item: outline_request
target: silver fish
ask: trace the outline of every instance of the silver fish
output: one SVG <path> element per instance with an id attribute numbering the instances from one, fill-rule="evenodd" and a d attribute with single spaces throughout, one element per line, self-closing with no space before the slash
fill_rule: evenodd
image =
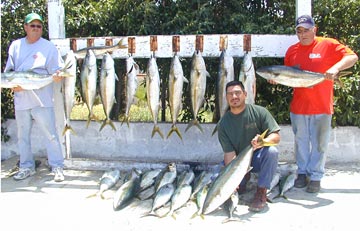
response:
<path id="1" fill-rule="evenodd" d="M 57 74 L 39 74 L 32 71 L 11 71 L 9 72 L 5 72 L 1 73 L 1 78 L 0 87 L 3 88 L 13 88 L 18 86 L 22 87 L 22 89 L 26 90 L 30 90 L 39 89 L 48 85 L 52 83 L 53 81 L 53 76 Z M 71 77 L 73 76 L 68 73 L 64 71 L 70 66 L 66 66 L 59 72 L 58 76 L 67 77 Z"/>
<path id="2" fill-rule="evenodd" d="M 203 104 L 205 98 L 206 82 L 206 78 L 211 75 L 206 71 L 206 67 L 205 62 L 202 56 L 201 51 L 195 51 L 192 57 L 191 70 L 190 78 L 191 98 L 191 102 L 193 115 L 194 119 L 190 122 L 185 130 L 185 132 L 192 126 L 194 125 L 198 127 L 201 132 L 203 132 L 203 131 L 197 118 L 198 113 Z"/>
<path id="3" fill-rule="evenodd" d="M 270 188 L 268 190 L 269 193 L 277 184 L 278 186 L 278 184 L 280 180 L 281 175 L 280 172 L 276 172 L 274 175 L 272 180 L 270 184 Z"/>
<path id="4" fill-rule="evenodd" d="M 216 179 L 212 183 L 207 195 L 206 199 L 204 203 L 202 214 L 206 215 L 216 209 L 227 200 L 236 189 L 244 177 L 246 173 L 250 170 L 250 166 L 253 150 L 250 145 L 242 151 L 227 165 L 223 168 Z"/>
<path id="5" fill-rule="evenodd" d="M 239 81 L 241 81 L 244 85 L 246 93 L 247 91 L 247 96 L 245 102 L 245 103 L 250 104 L 255 104 L 256 90 L 256 78 L 254 65 L 252 59 L 251 53 L 247 52 L 245 52 L 243 60 L 239 76 Z"/>
<path id="6" fill-rule="evenodd" d="M 123 44 L 123 39 L 121 39 L 118 43 L 118 44 L 111 46 L 96 46 L 88 47 L 75 51 L 74 54 L 77 59 L 81 59 L 85 58 L 86 55 L 88 50 L 93 50 L 94 54 L 98 57 L 98 56 L 102 57 L 105 53 L 110 53 L 114 51 L 120 49 L 124 49 L 128 46 Z"/>
<path id="7" fill-rule="evenodd" d="M 75 133 L 73 129 L 70 124 L 70 117 L 72 109 L 74 105 L 74 100 L 76 85 L 76 76 L 77 62 L 75 58 L 74 54 L 72 50 L 70 50 L 66 55 L 64 62 L 69 64 L 68 68 L 63 71 L 68 74 L 72 77 L 65 78 L 63 81 L 62 91 L 64 100 L 64 104 L 65 120 L 66 120 L 64 129 L 62 135 L 66 135 L 65 134 L 68 130 L 73 132 L 74 133 Z"/>
<path id="8" fill-rule="evenodd" d="M 135 197 L 139 187 L 140 181 L 140 174 L 136 172 L 138 171 L 136 170 L 132 170 L 133 173 L 131 178 L 119 187 L 119 188 L 115 193 L 113 199 L 113 209 L 115 210 L 119 210 L 124 208 L 132 202 L 132 201 Z"/>
<path id="9" fill-rule="evenodd" d="M 110 113 L 115 102 L 115 81 L 119 79 L 118 78 L 115 72 L 114 61 L 110 54 L 106 53 L 103 57 L 102 62 L 100 76 L 100 94 L 106 118 L 100 128 L 100 132 L 108 123 L 112 128 L 113 130 L 117 130 L 116 129 L 110 118 Z"/>
<path id="10" fill-rule="evenodd" d="M 171 183 L 167 183 L 169 184 L 164 185 L 157 191 L 153 201 L 151 211 L 143 216 L 153 215 L 157 216 L 157 214 L 155 213 L 155 209 L 156 210 L 163 206 L 170 201 L 173 194 L 175 190 L 175 186 Z"/>
<path id="11" fill-rule="evenodd" d="M 100 186 L 98 192 L 87 197 L 89 198 L 91 197 L 100 195 L 103 200 L 104 198 L 103 193 L 108 190 L 112 188 L 119 180 L 121 176 L 120 172 L 118 169 L 114 169 L 114 170 L 105 171 L 104 173 L 100 179 Z"/>
<path id="12" fill-rule="evenodd" d="M 189 83 L 188 82 L 188 81 L 184 76 L 182 67 L 181 63 L 177 54 L 175 54 L 172 59 L 169 76 L 169 98 L 170 110 L 172 122 L 172 126 L 167 136 L 167 138 L 169 138 L 171 134 L 175 131 L 182 141 L 182 137 L 181 134 L 176 125 L 177 119 L 182 109 L 183 84 L 185 82 Z"/>
<path id="13" fill-rule="evenodd" d="M 234 62 L 233 57 L 229 55 L 226 51 L 227 50 L 223 50 L 221 53 L 220 57 L 220 61 L 217 80 L 216 87 L 216 110 L 220 118 L 223 116 L 228 109 L 228 104 L 226 98 L 226 84 L 231 81 L 233 81 L 235 77 L 233 64 Z M 213 129 L 212 135 L 214 135 L 215 134 L 217 130 L 217 126 Z"/>
<path id="14" fill-rule="evenodd" d="M 171 201 L 170 208 L 169 212 L 164 215 L 165 216 L 172 216 L 175 220 L 176 218 L 173 211 L 175 211 L 182 207 L 188 202 L 191 195 L 192 189 L 193 188 L 189 185 L 187 184 L 183 184 L 177 188 L 176 189 L 173 194 L 171 198 Z"/>
<path id="15" fill-rule="evenodd" d="M 145 200 L 149 199 L 154 196 L 156 192 L 155 191 L 155 186 L 153 185 L 149 187 L 148 187 L 145 189 L 137 193 L 136 197 L 140 199 L 141 200 Z"/>
<path id="16" fill-rule="evenodd" d="M 257 69 L 256 73 L 262 77 L 268 80 L 272 80 L 277 83 L 283 85 L 291 87 L 310 87 L 320 83 L 325 80 L 325 75 L 321 73 L 314 72 L 302 70 L 297 67 L 286 66 L 282 65 L 274 65 L 270 66 L 264 66 Z"/>
<path id="17" fill-rule="evenodd" d="M 199 190 L 195 193 L 196 197 L 195 196 L 196 202 L 196 204 L 198 209 L 191 218 L 195 218 L 197 216 L 202 216 L 200 217 L 204 219 L 204 217 L 202 213 L 203 207 L 208 191 L 209 187 L 210 187 L 210 183 L 209 183 L 205 185 Z"/>
<path id="18" fill-rule="evenodd" d="M 206 171 L 202 171 L 195 180 L 193 190 L 191 197 L 191 199 L 194 199 L 198 191 L 200 190 L 206 185 L 212 182 L 213 173 Z"/>
<path id="19" fill-rule="evenodd" d="M 190 169 L 188 170 L 184 170 L 177 178 L 177 182 L 176 186 L 177 188 L 184 184 L 189 184 L 189 186 L 192 182 L 194 180 L 195 176 L 194 172 Z"/>
<path id="20" fill-rule="evenodd" d="M 160 79 L 159 72 L 155 57 L 151 56 L 148 63 L 147 67 L 146 78 L 147 102 L 154 122 L 154 126 L 152 132 L 152 137 L 154 136 L 156 132 L 163 138 L 165 138 L 164 137 L 158 125 L 157 124 L 158 120 L 158 116 L 160 105 Z"/>
<path id="21" fill-rule="evenodd" d="M 96 59 L 94 52 L 90 49 L 88 51 L 87 49 L 87 54 L 83 62 L 80 75 L 82 91 L 82 96 L 88 108 L 89 112 L 87 123 L 87 127 L 88 127 L 91 120 L 92 119 L 98 120 L 93 113 L 93 106 L 95 101 L 97 88 L 97 83 L 98 73 Z"/>
<path id="22" fill-rule="evenodd" d="M 279 186 L 280 193 L 272 199 L 283 197 L 284 199 L 288 199 L 287 198 L 284 194 L 294 186 L 295 181 L 297 177 L 297 173 L 293 172 L 286 176 L 280 181 Z"/>
<path id="23" fill-rule="evenodd" d="M 142 174 L 141 178 L 139 191 L 142 191 L 153 185 L 154 185 L 156 179 L 160 173 L 161 171 L 161 169 L 153 169 L 148 171 L 143 174 Z"/>
<path id="24" fill-rule="evenodd" d="M 229 199 L 225 201 L 224 205 L 225 209 L 228 213 L 228 218 L 223 221 L 222 223 L 226 223 L 232 221 L 240 221 L 240 219 L 236 218 L 233 217 L 233 214 L 236 209 L 237 209 L 239 200 L 238 192 L 236 190 L 230 197 Z"/>
<path id="25" fill-rule="evenodd" d="M 129 116 L 131 105 L 133 104 L 138 86 L 138 81 L 137 76 L 139 72 L 139 67 L 134 60 L 132 56 L 129 56 L 126 60 L 126 68 L 127 72 L 126 77 L 126 103 L 125 114 L 124 119 L 122 123 L 126 121 L 127 124 L 129 128 L 129 125 L 130 118 Z"/>
<path id="26" fill-rule="evenodd" d="M 177 172 L 176 165 L 175 163 L 169 163 L 161 172 L 156 180 L 155 184 L 155 188 L 156 192 L 164 185 L 169 183 L 173 183 L 175 180 L 177 176 Z"/>

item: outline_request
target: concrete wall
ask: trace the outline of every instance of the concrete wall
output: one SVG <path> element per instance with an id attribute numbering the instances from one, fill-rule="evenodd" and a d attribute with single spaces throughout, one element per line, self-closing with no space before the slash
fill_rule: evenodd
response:
<path id="1" fill-rule="evenodd" d="M 221 162 L 223 157 L 222 151 L 217 139 L 217 135 L 211 136 L 215 124 L 202 124 L 205 133 L 201 133 L 195 126 L 191 128 L 185 133 L 186 124 L 177 124 L 183 136 L 182 142 L 175 132 L 167 140 L 166 137 L 171 126 L 169 123 L 160 124 L 160 127 L 165 137 L 164 141 L 158 134 L 151 138 L 151 132 L 153 127 L 153 123 L 130 123 L 130 127 L 119 122 L 114 122 L 117 130 L 113 131 L 110 126 L 106 126 L 102 131 L 99 131 L 101 124 L 92 121 L 87 129 L 85 121 L 72 121 L 72 126 L 77 135 L 71 135 L 70 149 L 72 158 L 81 158 L 111 161 L 150 162 L 156 162 L 163 163 L 171 161 L 187 163 L 199 162 L 205 164 L 212 164 Z M 360 129 L 356 127 L 342 127 L 333 129 L 328 149 L 327 162 L 360 162 Z M 294 162 L 294 151 L 293 134 L 290 125 L 281 125 L 281 142 L 278 146 L 280 153 L 280 161 L 290 162 Z M 1 150 L 1 160 L 6 159 L 17 154 L 16 124 L 14 120 L 7 120 L 6 126 L 11 137 L 10 142 L 2 143 Z M 43 138 L 36 124 L 35 123 L 32 133 L 32 144 L 33 151 L 36 156 L 46 156 L 45 146 L 42 142 Z"/>

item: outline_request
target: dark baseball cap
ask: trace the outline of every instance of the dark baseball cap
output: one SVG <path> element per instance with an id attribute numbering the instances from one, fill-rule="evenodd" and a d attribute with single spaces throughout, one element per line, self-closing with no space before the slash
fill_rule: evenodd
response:
<path id="1" fill-rule="evenodd" d="M 35 13 L 31 13 L 27 15 L 26 16 L 24 22 L 25 20 L 25 24 L 27 24 L 33 21 L 34 20 L 38 20 L 42 23 L 43 23 L 43 19 L 42 18 L 39 14 Z"/>
<path id="2" fill-rule="evenodd" d="M 296 21 L 296 28 L 301 27 L 303 27 L 307 29 L 311 28 L 315 26 L 315 23 L 312 17 L 308 15 L 303 15 L 299 17 L 298 17 Z"/>

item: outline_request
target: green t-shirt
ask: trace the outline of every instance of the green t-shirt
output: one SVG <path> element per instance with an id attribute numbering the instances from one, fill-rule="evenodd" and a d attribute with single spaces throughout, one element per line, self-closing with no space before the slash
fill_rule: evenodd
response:
<path id="1" fill-rule="evenodd" d="M 221 119 L 218 124 L 218 138 L 224 152 L 228 152 L 235 151 L 236 155 L 237 155 L 245 148 L 250 145 L 251 141 L 257 134 L 262 134 L 267 128 L 268 130 L 266 136 L 269 134 L 280 130 L 279 126 L 269 111 L 263 107 L 257 105 L 247 104 L 245 109 L 242 113 L 235 115 L 228 110 Z"/>

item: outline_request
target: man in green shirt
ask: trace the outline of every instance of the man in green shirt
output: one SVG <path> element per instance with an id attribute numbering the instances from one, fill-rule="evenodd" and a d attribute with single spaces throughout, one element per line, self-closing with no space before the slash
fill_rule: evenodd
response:
<path id="1" fill-rule="evenodd" d="M 258 105 L 249 104 L 245 104 L 245 100 L 247 94 L 241 81 L 230 81 L 226 86 L 226 96 L 230 109 L 224 115 L 219 122 L 218 127 L 218 138 L 224 152 L 224 164 L 227 165 L 246 147 L 251 144 L 254 150 L 251 164 L 252 168 L 252 172 L 258 173 L 258 187 L 254 198 L 249 208 L 250 211 L 257 212 L 263 211 L 266 205 L 266 193 L 270 186 L 271 181 L 276 171 L 278 163 L 278 151 L 276 147 L 272 146 L 263 146 L 263 143 L 279 144 L 280 140 L 279 134 L 280 128 L 276 121 L 268 110 Z M 242 181 L 238 189 L 238 193 L 244 193 L 246 189 L 246 184 L 250 177 L 249 172 Z M 267 135 L 262 142 L 258 142 L 259 135 L 268 129 Z"/>

